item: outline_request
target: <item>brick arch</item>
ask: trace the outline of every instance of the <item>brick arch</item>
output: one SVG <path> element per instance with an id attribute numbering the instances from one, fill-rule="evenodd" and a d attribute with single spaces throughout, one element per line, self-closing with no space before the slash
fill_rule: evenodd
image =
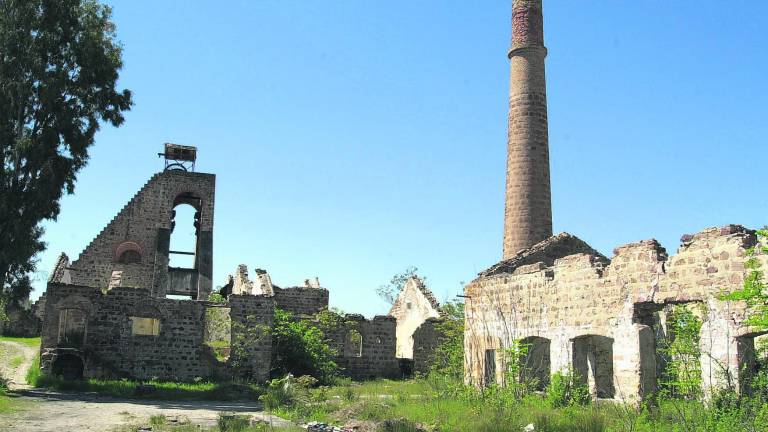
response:
<path id="1" fill-rule="evenodd" d="M 115 248 L 114 259 L 115 262 L 132 263 L 136 263 L 135 259 L 130 260 L 130 262 L 124 262 L 127 255 L 138 255 L 138 262 L 140 262 L 144 255 L 143 249 L 138 243 L 131 241 L 126 241 L 121 243 Z"/>
<path id="2" fill-rule="evenodd" d="M 174 198 L 172 203 L 171 208 L 174 208 L 180 205 L 187 204 L 191 206 L 197 210 L 197 211 L 201 211 L 202 205 L 202 194 L 192 191 L 185 191 L 177 194 Z"/>

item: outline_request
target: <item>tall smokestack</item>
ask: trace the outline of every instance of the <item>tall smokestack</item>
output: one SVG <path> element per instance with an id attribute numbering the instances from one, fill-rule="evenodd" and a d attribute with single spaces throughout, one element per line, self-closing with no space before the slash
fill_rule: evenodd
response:
<path id="1" fill-rule="evenodd" d="M 504 259 L 512 258 L 519 251 L 546 239 L 552 235 L 552 222 L 545 73 L 545 59 L 547 52 L 543 42 L 542 0 L 513 0 L 512 21 L 512 44 L 508 56 L 511 63 L 508 132 L 508 150 L 503 255 Z"/>

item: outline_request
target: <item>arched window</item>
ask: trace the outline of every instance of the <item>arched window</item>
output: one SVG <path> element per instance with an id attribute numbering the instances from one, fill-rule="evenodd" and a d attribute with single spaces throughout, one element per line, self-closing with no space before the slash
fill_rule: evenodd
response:
<path id="1" fill-rule="evenodd" d="M 184 200 L 175 206 L 172 215 L 170 246 L 169 267 L 186 268 L 190 269 L 197 268 L 196 263 L 196 255 L 198 243 L 199 217 L 199 212 L 194 205 Z"/>
<path id="2" fill-rule="evenodd" d="M 344 349 L 344 353 L 346 357 L 362 357 L 363 340 L 362 336 L 359 331 L 353 329 L 347 332 Z"/>
<path id="3" fill-rule="evenodd" d="M 128 241 L 122 243 L 116 248 L 115 253 L 115 262 L 123 264 L 136 264 L 141 262 L 142 258 L 142 249 L 137 243 Z"/>

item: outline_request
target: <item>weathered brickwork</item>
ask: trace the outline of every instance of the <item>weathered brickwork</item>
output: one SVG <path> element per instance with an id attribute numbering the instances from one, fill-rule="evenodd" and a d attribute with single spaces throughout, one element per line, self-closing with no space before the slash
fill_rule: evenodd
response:
<path id="1" fill-rule="evenodd" d="M 230 313 L 232 321 L 232 338 L 231 345 L 233 350 L 242 347 L 247 364 L 243 370 L 233 371 L 238 375 L 244 375 L 252 379 L 262 382 L 269 378 L 271 367 L 272 340 L 270 331 L 273 323 L 275 305 L 273 299 L 267 296 L 243 295 L 233 295 L 229 297 Z"/>
<path id="2" fill-rule="evenodd" d="M 256 284 L 249 279 L 246 265 L 240 265 L 222 292 L 228 299 L 227 305 L 207 302 L 211 289 L 213 213 L 215 179 L 214 175 L 172 170 L 154 175 L 71 265 L 65 253 L 59 257 L 39 306 L 45 311 L 30 312 L 30 316 L 42 318 L 41 370 L 69 378 L 83 377 L 182 380 L 240 377 L 260 381 L 268 380 L 271 367 L 272 331 L 275 307 L 294 313 L 297 319 L 309 318 L 328 308 L 329 291 L 320 287 L 319 279 L 306 280 L 303 287 L 280 288 L 273 285 L 267 271 L 256 269 Z M 377 317 L 370 321 L 354 314 L 332 337 L 334 346 L 339 349 L 337 361 L 344 373 L 354 378 L 397 377 L 400 369 L 396 357 L 395 318 Z M 188 203 L 196 209 L 195 222 L 197 240 L 194 268 L 169 268 L 170 235 L 174 228 L 175 206 Z M 223 341 L 228 334 L 231 346 L 215 351 L 206 341 Z M 191 300 L 177 300 L 167 295 L 188 295 Z M 227 360 L 218 360 L 216 354 L 230 355 Z"/>
<path id="3" fill-rule="evenodd" d="M 600 398 L 640 398 L 652 391 L 656 386 L 655 335 L 660 332 L 665 305 L 696 302 L 705 310 L 700 342 L 703 381 L 706 388 L 723 385 L 726 372 L 738 381 L 740 365 L 749 361 L 748 347 L 759 333 L 743 324 L 747 312 L 742 302 L 724 302 L 717 299 L 718 294 L 739 289 L 744 281 L 746 249 L 754 245 L 757 240 L 753 232 L 742 227 L 731 225 L 724 227 L 707 229 L 693 236 L 686 236 L 677 254 L 671 258 L 654 239 L 616 248 L 610 261 L 595 252 L 584 252 L 584 243 L 567 234 L 562 234 L 491 268 L 465 287 L 466 307 L 465 367 L 467 381 L 478 385 L 503 379 L 503 357 L 500 352 L 514 340 L 530 341 L 539 338 L 549 344 L 547 363 L 551 373 L 573 369 L 588 378 L 593 391 Z M 496 370 L 496 376 L 487 376 L 490 370 Z"/>
<path id="4" fill-rule="evenodd" d="M 389 378 L 397 378 L 401 376 L 399 365 L 395 355 L 396 351 L 396 321 L 394 317 L 388 316 L 376 316 L 371 320 L 365 319 L 362 315 L 348 314 L 345 318 L 346 324 L 335 331 L 330 337 L 332 346 L 339 354 L 335 360 L 342 370 L 342 374 L 354 379 L 368 379 L 380 377 Z M 350 337 L 350 332 L 359 334 L 361 341 Z M 357 342 L 362 342 L 358 348 Z"/>
<path id="5" fill-rule="evenodd" d="M 395 301 L 388 315 L 395 317 L 397 321 L 397 358 L 414 359 L 414 331 L 428 319 L 440 317 L 439 304 L 432 293 L 418 277 L 414 276 L 407 281 Z"/>
<path id="6" fill-rule="evenodd" d="M 283 288 L 273 287 L 274 298 L 276 307 L 292 313 L 299 316 L 310 316 L 328 308 L 329 300 L 329 290 L 322 288 L 315 288 L 297 287 Z"/>
<path id="7" fill-rule="evenodd" d="M 434 351 L 437 347 L 443 334 L 437 329 L 440 322 L 440 318 L 432 318 L 425 320 L 412 334 L 413 346 L 413 372 L 423 373 L 428 372 L 429 366 L 431 364 Z"/>
<path id="8" fill-rule="evenodd" d="M 547 112 L 545 77 L 545 59 L 547 52 L 543 44 L 543 24 L 541 0 L 513 0 L 512 45 L 508 55 L 511 61 L 508 130 L 508 145 L 503 252 L 504 260 L 512 257 L 519 251 L 546 239 L 552 235 L 552 223 Z"/>
<path id="9" fill-rule="evenodd" d="M 173 225 L 174 208 L 180 204 L 191 204 L 199 213 L 199 226 L 195 276 L 197 280 L 188 280 L 193 287 L 184 286 L 181 294 L 189 294 L 195 298 L 206 299 L 211 290 L 212 262 L 212 240 L 215 176 L 210 174 L 170 170 L 154 175 L 93 240 L 66 270 L 72 284 L 94 287 L 101 289 L 114 286 L 150 288 L 152 296 L 163 297 L 173 291 L 173 284 L 169 279 L 174 273 L 169 270 L 169 243 Z M 121 257 L 124 253 L 135 254 L 137 262 L 122 262 Z M 64 277 L 64 271 L 57 271 L 60 276 Z"/>
<path id="10" fill-rule="evenodd" d="M 190 381 L 196 378 L 231 376 L 225 364 L 219 363 L 204 344 L 204 335 L 206 302 L 155 298 L 145 289 L 117 287 L 104 294 L 90 287 L 49 283 L 41 345 L 41 370 L 49 373 L 54 371 L 57 358 L 63 354 L 76 355 L 82 362 L 83 377 L 108 378 L 162 379 Z M 232 296 L 230 301 L 232 322 L 246 324 L 271 326 L 273 303 L 271 299 L 261 296 Z M 258 380 L 264 380 L 268 376 L 271 353 L 271 340 L 268 335 L 247 347 L 250 363 L 247 369 L 248 375 Z M 134 334 L 133 320 L 137 318 L 152 318 L 158 321 L 158 334 Z M 73 324 L 71 316 L 78 317 Z M 77 338 L 66 337 L 76 333 Z M 237 331 L 233 330 L 233 341 Z"/>

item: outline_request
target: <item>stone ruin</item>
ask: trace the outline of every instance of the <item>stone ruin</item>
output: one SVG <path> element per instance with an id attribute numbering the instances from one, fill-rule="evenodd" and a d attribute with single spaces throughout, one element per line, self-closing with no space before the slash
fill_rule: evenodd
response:
<path id="1" fill-rule="evenodd" d="M 763 333 L 744 324 L 748 311 L 744 303 L 722 301 L 720 295 L 743 287 L 748 249 L 756 245 L 755 232 L 737 225 L 707 229 L 697 234 L 684 236 L 677 254 L 671 257 L 654 239 L 618 247 L 610 260 L 576 237 L 566 233 L 552 236 L 550 203 L 546 97 L 544 62 L 542 0 L 513 0 L 511 72 L 504 248 L 503 260 L 482 273 L 465 287 L 465 382 L 479 386 L 497 383 L 504 385 L 507 355 L 503 351 L 519 340 L 530 348 L 522 360 L 523 368 L 543 389 L 555 372 L 575 373 L 597 398 L 637 401 L 655 393 L 665 360 L 659 349 L 664 338 L 669 337 L 668 318 L 672 305 L 694 305 L 702 324 L 699 342 L 703 392 L 716 388 L 746 389 L 755 366 L 755 339 Z M 759 259 L 768 262 L 763 254 Z"/>
<path id="2" fill-rule="evenodd" d="M 246 266 L 240 266 L 222 291 L 228 298 L 228 304 L 207 301 L 212 289 L 213 258 L 212 254 L 215 178 L 213 174 L 191 172 L 167 163 L 166 170 L 154 175 L 72 262 L 63 253 L 53 270 L 40 304 L 42 315 L 41 369 L 45 372 L 68 377 L 191 380 L 198 378 L 219 378 L 240 375 L 262 381 L 268 378 L 271 367 L 271 337 L 267 330 L 258 338 L 246 337 L 252 329 L 268 329 L 272 325 L 275 306 L 290 312 L 302 319 L 328 308 L 329 292 L 320 286 L 318 279 L 307 280 L 304 286 L 283 288 L 274 285 L 266 271 L 256 270 L 256 282 L 249 280 Z M 343 326 L 330 337 L 339 354 L 336 360 L 346 375 L 354 378 L 401 377 L 396 354 L 396 319 L 389 316 L 378 316 L 370 320 L 358 315 L 348 315 Z M 190 204 L 195 210 L 193 223 L 197 239 L 194 251 L 178 251 L 171 248 L 171 234 L 176 226 L 176 207 Z M 246 361 L 235 365 L 226 357 L 232 351 L 222 351 L 208 342 L 211 337 L 219 340 L 229 338 L 228 345 L 233 347 L 237 340 L 247 340 Z M 192 266 L 188 267 L 170 267 L 170 257 L 175 254 L 193 256 Z M 212 321 L 213 317 L 224 320 L 226 328 Z M 185 146 L 184 151 L 195 152 L 194 148 Z"/>
<path id="3" fill-rule="evenodd" d="M 439 335 L 436 326 L 441 316 L 440 305 L 432 293 L 420 278 L 413 276 L 407 280 L 390 310 L 389 315 L 395 317 L 397 324 L 397 356 L 401 361 L 404 369 L 415 372 L 425 373 L 433 351 L 438 343 Z"/>

